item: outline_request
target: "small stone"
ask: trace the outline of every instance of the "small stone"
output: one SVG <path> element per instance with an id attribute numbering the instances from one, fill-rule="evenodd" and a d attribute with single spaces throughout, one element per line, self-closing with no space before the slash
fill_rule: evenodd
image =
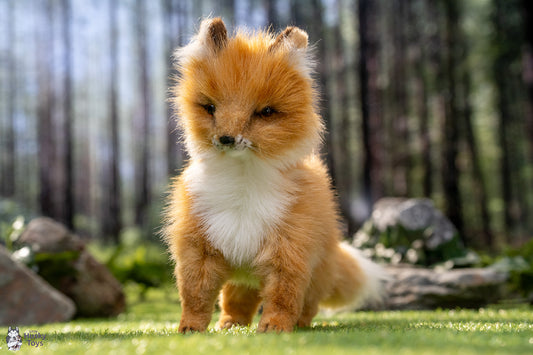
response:
<path id="1" fill-rule="evenodd" d="M 44 280 L 24 265 L 19 263 L 12 259 L 10 253 L 0 244 L 0 325 L 26 325 L 68 321 L 74 316 L 76 309 L 74 303 L 67 297 L 52 287 Z"/>
<path id="2" fill-rule="evenodd" d="M 490 268 L 472 268 L 449 270 L 436 270 L 424 268 L 416 268 L 403 265 L 399 267 L 388 267 L 387 271 L 390 277 L 385 286 L 387 299 L 378 309 L 403 310 L 413 310 L 462 307 L 467 308 L 478 308 L 497 301 L 504 297 L 505 284 L 509 277 L 507 273 Z"/>
<path id="3" fill-rule="evenodd" d="M 37 218 L 30 222 L 26 229 L 18 239 L 17 244 L 29 246 L 34 254 L 38 269 L 38 273 L 53 286 L 73 300 L 77 307 L 77 316 L 90 317 L 102 317 L 119 315 L 125 308 L 125 296 L 121 285 L 104 265 L 95 260 L 93 256 L 86 250 L 84 242 L 62 225 L 48 218 Z"/>
<path id="4" fill-rule="evenodd" d="M 452 259 L 461 259 L 463 263 L 471 259 L 464 259 L 468 252 L 459 238 L 456 228 L 442 212 L 437 209 L 430 199 L 383 198 L 376 202 L 371 216 L 354 236 L 354 246 L 360 249 L 375 249 L 381 261 L 390 262 L 414 263 L 420 265 L 428 266 L 446 262 Z M 378 253 L 376 247 L 382 243 L 386 249 L 392 248 L 395 252 L 394 259 Z"/>

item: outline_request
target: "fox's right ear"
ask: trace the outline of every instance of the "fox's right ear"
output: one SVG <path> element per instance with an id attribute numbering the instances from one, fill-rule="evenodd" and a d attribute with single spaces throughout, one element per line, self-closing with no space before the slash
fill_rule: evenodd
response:
<path id="1" fill-rule="evenodd" d="M 306 32 L 297 27 L 289 26 L 283 31 L 278 35 L 270 47 L 270 51 L 274 51 L 282 47 L 286 47 L 299 49 L 303 49 L 307 48 L 308 42 L 308 36 Z"/>
<path id="2" fill-rule="evenodd" d="M 224 23 L 221 18 L 214 18 L 212 19 L 207 19 L 202 21 L 199 32 L 197 37 L 202 43 L 204 45 L 210 48 L 215 52 L 220 50 L 225 47 L 228 39 L 227 31 Z"/>

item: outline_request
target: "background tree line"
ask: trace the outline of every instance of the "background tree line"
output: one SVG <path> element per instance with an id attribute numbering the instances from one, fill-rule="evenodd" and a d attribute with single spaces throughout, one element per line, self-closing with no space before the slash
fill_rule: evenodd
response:
<path id="1" fill-rule="evenodd" d="M 370 213 L 373 202 L 383 196 L 431 197 L 455 223 L 467 245 L 494 248 L 504 243 L 519 244 L 533 236 L 533 80 L 532 5 L 528 0 L 223 0 L 120 0 L 95 0 L 90 2 L 71 0 L 0 0 L 0 209 L 13 204 L 26 213 L 48 215 L 83 233 L 117 243 L 125 228 L 140 227 L 148 238 L 153 236 L 161 220 L 164 193 L 170 177 L 176 175 L 187 157 L 177 142 L 179 134 L 166 99 L 173 71 L 171 55 L 174 48 L 187 42 L 203 16 L 222 16 L 229 28 L 245 25 L 254 28 L 270 26 L 275 32 L 294 24 L 308 31 L 318 63 L 316 77 L 322 95 L 321 110 L 329 131 L 325 139 L 324 156 L 332 173 L 349 234 L 353 233 Z"/>

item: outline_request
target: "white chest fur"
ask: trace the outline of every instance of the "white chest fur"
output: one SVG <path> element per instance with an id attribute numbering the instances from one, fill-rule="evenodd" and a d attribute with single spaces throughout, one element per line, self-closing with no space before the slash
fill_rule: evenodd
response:
<path id="1" fill-rule="evenodd" d="M 227 259 L 235 265 L 241 265 L 252 260 L 258 252 L 265 237 L 280 223 L 289 204 L 290 196 L 285 179 L 279 170 L 273 166 L 259 159 L 251 154 L 237 157 L 221 154 L 216 154 L 205 159 L 193 162 L 185 172 L 185 179 L 188 190 L 193 200 L 192 204 L 194 213 L 201 218 L 208 238 L 215 248 L 219 249 Z"/>

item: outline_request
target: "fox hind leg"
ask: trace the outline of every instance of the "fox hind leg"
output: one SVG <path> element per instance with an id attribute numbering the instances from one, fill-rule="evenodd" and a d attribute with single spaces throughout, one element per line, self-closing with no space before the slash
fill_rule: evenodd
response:
<path id="1" fill-rule="evenodd" d="M 305 299 L 303 308 L 300 316 L 297 322 L 297 326 L 300 328 L 305 327 L 311 327 L 311 322 L 314 317 L 318 312 L 319 308 L 319 298 L 312 294 L 308 294 Z"/>
<path id="2" fill-rule="evenodd" d="M 221 329 L 228 329 L 235 325 L 241 325 L 246 326 L 250 325 L 256 313 L 261 301 L 259 290 L 251 288 L 245 285 L 240 285 L 228 283 L 222 289 L 220 302 L 221 310 L 220 318 L 218 324 Z"/>

